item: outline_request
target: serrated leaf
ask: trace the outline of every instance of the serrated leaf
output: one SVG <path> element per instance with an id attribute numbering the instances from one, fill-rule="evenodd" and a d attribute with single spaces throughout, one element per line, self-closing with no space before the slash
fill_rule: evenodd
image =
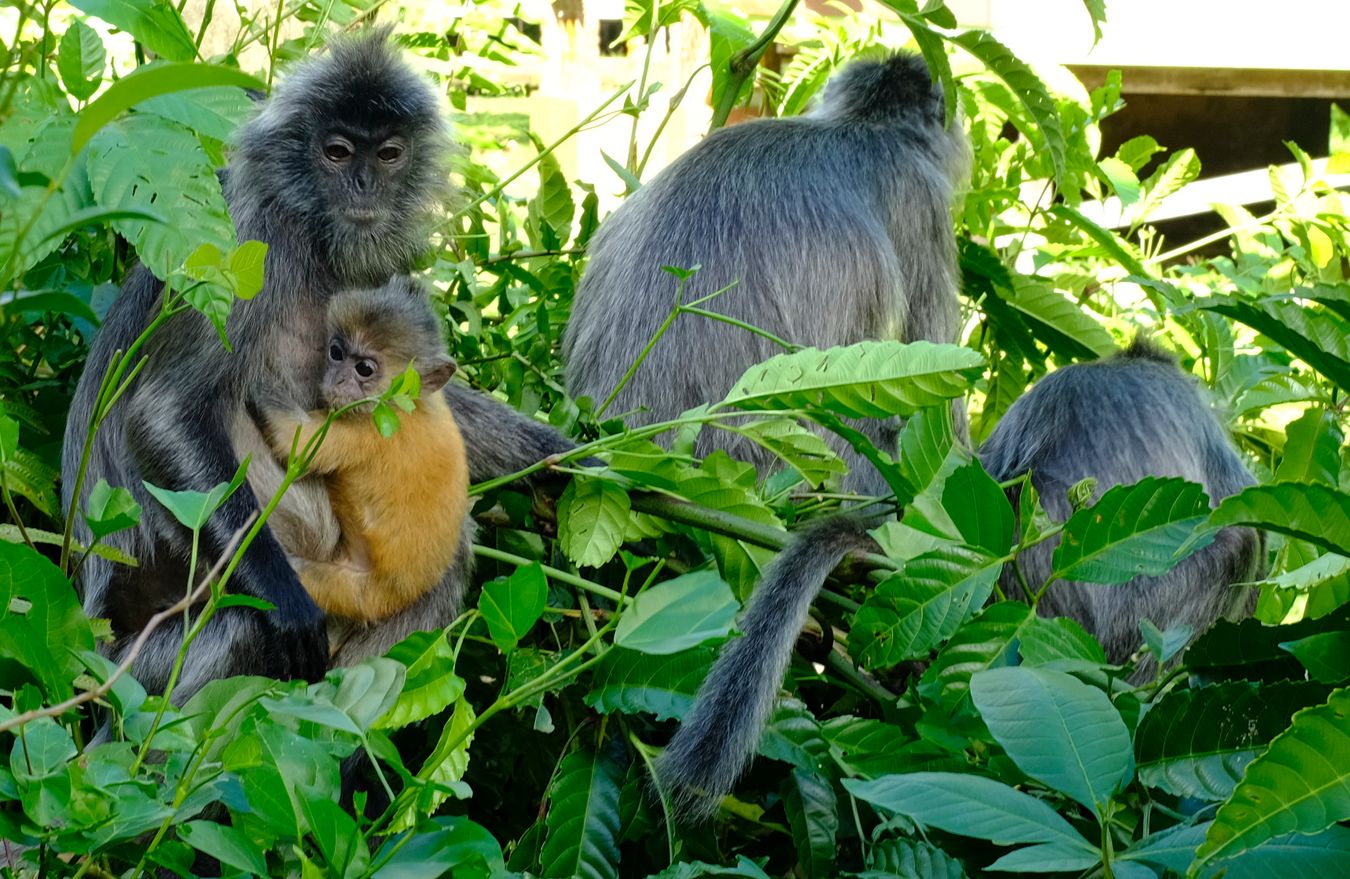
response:
<path id="1" fill-rule="evenodd" d="M 820 487 L 830 476 L 845 474 L 848 468 L 819 434 L 790 419 L 776 418 L 739 425 L 738 430 L 744 435 L 781 458 L 801 475 L 803 479 L 813 487 Z"/>
<path id="2" fill-rule="evenodd" d="M 849 653 L 870 669 L 887 668 L 905 660 L 922 657 L 953 633 L 957 627 L 987 600 L 1002 569 L 1000 560 L 966 547 L 948 546 L 927 553 L 907 562 L 902 570 L 881 583 L 858 611 L 849 634 Z"/>
<path id="3" fill-rule="evenodd" d="M 1327 687 L 1296 681 L 1263 685 L 1235 680 L 1201 688 L 1171 692 L 1143 716 L 1134 739 L 1139 780 L 1176 796 L 1187 796 L 1216 802 L 1230 795 L 1248 763 L 1277 735 L 1287 728 L 1295 711 L 1325 699 Z"/>
<path id="4" fill-rule="evenodd" d="M 1338 759 L 1334 756 L 1350 754 L 1350 690 L 1337 690 L 1323 704 L 1298 711 L 1288 729 L 1272 741 L 1268 749 L 1249 764 L 1244 777 L 1227 802 L 1220 806 L 1205 841 L 1197 852 L 1197 862 L 1203 864 L 1235 855 L 1289 832 L 1318 833 L 1340 821 L 1350 819 L 1350 760 Z"/>
<path id="5" fill-rule="evenodd" d="M 620 824 L 619 811 L 619 796 L 624 767 L 615 747 L 602 752 L 584 748 L 565 757 L 549 790 L 550 805 L 546 821 L 548 835 L 540 856 L 542 876 L 551 879 L 617 879 L 619 855 L 617 839 Z"/>
<path id="6" fill-rule="evenodd" d="M 1079 305 L 1054 289 L 1051 285 L 1032 281 L 1017 275 L 1011 294 L 1004 294 L 1003 301 L 1026 321 L 1036 339 L 1048 345 L 1051 349 L 1079 359 L 1088 359 L 1108 356 L 1118 349 L 1112 335 Z"/>
<path id="7" fill-rule="evenodd" d="M 1178 563 L 1213 540 L 1214 532 L 1197 535 L 1195 530 L 1209 516 L 1209 503 L 1202 487 L 1181 479 L 1148 477 L 1137 483 L 1110 488 L 1095 504 L 1074 514 L 1065 524 L 1061 541 L 1054 554 L 1054 578 L 1091 583 L 1122 583 L 1140 575 L 1157 575 L 1172 570 Z"/>
<path id="8" fill-rule="evenodd" d="M 1008 872 L 1020 874 L 1076 872 L 1086 870 L 1100 862 L 1100 854 L 1088 853 L 1078 846 L 1057 843 L 1028 846 L 1009 853 L 985 868 L 987 872 Z M 1126 875 L 1119 879 L 1129 879 Z"/>
<path id="9" fill-rule="evenodd" d="M 455 708 L 450 720 L 444 727 L 435 748 L 419 771 L 419 776 L 436 785 L 422 789 L 420 797 L 400 810 L 392 824 L 394 831 L 410 829 L 423 815 L 431 813 L 447 799 L 452 790 L 458 798 L 468 797 L 469 791 L 462 781 L 469 764 L 470 750 L 474 736 L 470 730 L 476 718 L 476 714 L 468 700 L 461 696 L 454 701 Z"/>
<path id="10" fill-rule="evenodd" d="M 693 647 L 711 639 L 725 636 L 730 630 L 739 606 L 726 583 L 713 571 L 704 570 L 692 572 L 654 586 L 642 593 L 624 612 L 616 628 L 614 641 L 616 645 L 650 654 L 667 655 Z"/>
<path id="11" fill-rule="evenodd" d="M 1146 220 L 1170 196 L 1174 194 L 1199 177 L 1201 170 L 1201 164 L 1194 150 L 1187 147 L 1171 155 L 1143 184 L 1144 195 L 1128 213 L 1130 224 L 1136 226 Z"/>
<path id="12" fill-rule="evenodd" d="M 559 540 L 564 551 L 571 560 L 580 566 L 599 566 L 610 560 L 622 543 L 623 535 L 632 505 L 627 492 L 614 483 L 600 479 L 577 477 L 568 486 L 558 503 Z"/>
<path id="13" fill-rule="evenodd" d="M 106 52 L 100 36 L 82 20 L 74 19 L 60 40 L 57 58 L 57 68 L 67 92 L 78 100 L 84 101 L 95 92 L 102 80 L 106 58 Z"/>
<path id="14" fill-rule="evenodd" d="M 517 568 L 508 578 L 494 580 L 484 584 L 478 607 L 494 643 L 504 652 L 510 652 L 529 631 L 544 611 L 548 588 L 547 579 L 541 565 L 535 564 Z"/>
<path id="15" fill-rule="evenodd" d="M 994 780 L 978 776 L 935 771 L 886 776 L 872 781 L 843 780 L 842 784 L 851 794 L 876 806 L 950 833 L 982 839 L 1001 845 L 1024 843 L 1057 843 L 1096 854 L 1096 850 L 1045 802 Z"/>
<path id="16" fill-rule="evenodd" d="M 1350 554 L 1350 495 L 1327 486 L 1313 483 L 1280 483 L 1273 485 L 1252 486 L 1227 498 L 1213 511 L 1210 520 L 1212 525 L 1221 526 L 1240 524 L 1250 525 L 1304 539 L 1342 555 Z"/>
<path id="17" fill-rule="evenodd" d="M 1023 772 L 1074 799 L 1105 820 L 1111 800 L 1129 780 L 1133 772 L 1130 732 L 1105 693 L 1063 672 L 1021 666 L 987 670 L 973 676 L 970 685 L 971 698 L 995 738 Z"/>
<path id="18" fill-rule="evenodd" d="M 744 408 L 804 408 L 819 406 L 844 416 L 867 417 L 909 416 L 918 410 L 960 396 L 983 367 L 983 357 L 969 348 L 920 341 L 911 343 L 870 341 L 822 351 L 814 347 L 776 356 L 749 369 L 735 384 L 724 402 Z"/>
<path id="19" fill-rule="evenodd" d="M 407 668 L 404 684 L 397 701 L 384 716 L 375 723 L 378 728 L 397 729 L 440 712 L 462 696 L 466 683 L 454 673 L 455 652 L 443 631 L 413 633 L 390 649 L 387 655 Z"/>
<path id="20" fill-rule="evenodd" d="M 869 847 L 867 864 L 868 870 L 905 879 L 966 879 L 967 874 L 959 861 L 931 843 L 905 839 L 888 839 Z"/>
<path id="21" fill-rule="evenodd" d="M 199 134 L 224 142 L 231 142 L 238 127 L 256 111 L 256 106 L 243 88 L 236 86 L 211 86 L 155 96 L 135 104 L 135 111 L 155 114 L 184 126 Z"/>
<path id="22" fill-rule="evenodd" d="M 1210 297 L 1196 300 L 1196 307 L 1224 315 L 1252 327 L 1307 363 L 1343 390 L 1350 390 L 1350 324 L 1328 310 L 1301 305 L 1290 298 L 1271 298 L 1260 300 L 1244 300 L 1233 297 Z"/>
<path id="23" fill-rule="evenodd" d="M 959 629 L 942 649 L 919 681 L 919 691 L 924 697 L 951 705 L 959 703 L 967 695 L 971 676 L 979 671 L 1011 664 L 1016 658 L 1019 638 L 1035 617 L 1032 609 L 1021 602 L 1005 601 L 991 605 Z"/>
<path id="24" fill-rule="evenodd" d="M 604 714 L 619 711 L 626 714 L 644 712 L 654 715 L 657 720 L 681 719 L 692 704 L 698 689 L 710 668 L 717 651 L 710 648 L 696 648 L 661 656 L 647 655 L 634 650 L 617 647 L 608 651 L 594 669 L 590 690 L 583 699 L 587 705 Z"/>

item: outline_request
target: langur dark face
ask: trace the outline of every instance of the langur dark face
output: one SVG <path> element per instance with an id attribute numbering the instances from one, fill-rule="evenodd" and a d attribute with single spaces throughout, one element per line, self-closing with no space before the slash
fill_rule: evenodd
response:
<path id="1" fill-rule="evenodd" d="M 409 136 L 391 126 L 370 129 L 349 124 L 318 132 L 314 146 L 321 185 L 333 221 L 349 227 L 351 231 L 377 233 L 400 220 L 394 213 L 407 203 L 403 195 L 408 186 L 414 144 Z"/>
<path id="2" fill-rule="evenodd" d="M 361 350 L 340 334 L 330 340 L 327 363 L 321 389 L 321 397 L 331 410 L 382 393 L 389 384 L 383 356 Z"/>

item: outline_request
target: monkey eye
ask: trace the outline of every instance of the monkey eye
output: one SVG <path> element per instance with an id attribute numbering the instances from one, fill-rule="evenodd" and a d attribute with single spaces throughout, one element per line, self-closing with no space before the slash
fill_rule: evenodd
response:
<path id="1" fill-rule="evenodd" d="M 381 146 L 377 151 L 377 155 L 380 160 L 387 163 L 393 162 L 400 158 L 404 150 L 403 146 L 392 142 L 388 142 Z"/>
<path id="2" fill-rule="evenodd" d="M 340 362 L 343 358 L 343 353 L 341 349 L 338 345 L 334 344 L 330 346 L 329 353 L 330 359 L 335 362 Z"/>
<path id="3" fill-rule="evenodd" d="M 326 157 L 331 161 L 335 163 L 343 163 L 349 160 L 353 156 L 353 151 L 351 145 L 345 141 L 340 139 L 335 139 L 326 143 L 323 149 Z"/>
<path id="4" fill-rule="evenodd" d="M 369 378 L 375 374 L 375 367 L 372 361 L 368 360 L 359 360 L 355 366 L 355 370 L 360 377 L 365 378 Z"/>

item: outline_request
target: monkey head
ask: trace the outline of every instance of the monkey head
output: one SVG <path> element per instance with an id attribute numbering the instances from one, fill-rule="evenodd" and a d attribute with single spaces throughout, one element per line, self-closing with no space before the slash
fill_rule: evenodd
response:
<path id="1" fill-rule="evenodd" d="M 406 271 L 425 248 L 429 223 L 449 192 L 446 164 L 449 142 L 436 93 L 401 57 L 384 27 L 334 41 L 326 55 L 302 63 L 283 79 L 258 115 L 241 130 L 229 176 L 231 205 L 239 222 L 239 211 L 261 210 L 310 236 L 344 287 L 378 284 L 395 272 Z"/>
<path id="2" fill-rule="evenodd" d="M 400 275 L 383 287 L 348 291 L 337 294 L 329 303 L 327 360 L 319 395 L 327 407 L 335 409 L 383 393 L 395 377 L 413 364 L 420 378 L 422 393 L 433 393 L 440 390 L 456 370 L 456 364 L 447 354 L 440 323 L 430 308 L 422 288 L 410 279 Z"/>

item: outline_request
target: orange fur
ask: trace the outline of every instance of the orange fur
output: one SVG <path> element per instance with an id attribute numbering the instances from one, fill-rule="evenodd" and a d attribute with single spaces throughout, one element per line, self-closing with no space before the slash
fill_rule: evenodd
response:
<path id="1" fill-rule="evenodd" d="M 436 391 L 419 399 L 414 412 L 401 414 L 399 428 L 390 438 L 381 437 L 368 414 L 352 413 L 333 422 L 310 467 L 310 473 L 326 474 L 333 506 L 348 550 L 344 557 L 330 560 L 304 559 L 298 572 L 304 586 L 325 613 L 372 622 L 392 617 L 438 584 L 454 562 L 464 518 L 468 511 L 468 467 L 462 437 L 444 396 Z M 301 443 L 307 442 L 323 423 L 325 413 L 312 413 L 304 421 L 273 415 L 271 440 L 280 455 L 288 455 L 296 426 L 302 429 Z"/>

